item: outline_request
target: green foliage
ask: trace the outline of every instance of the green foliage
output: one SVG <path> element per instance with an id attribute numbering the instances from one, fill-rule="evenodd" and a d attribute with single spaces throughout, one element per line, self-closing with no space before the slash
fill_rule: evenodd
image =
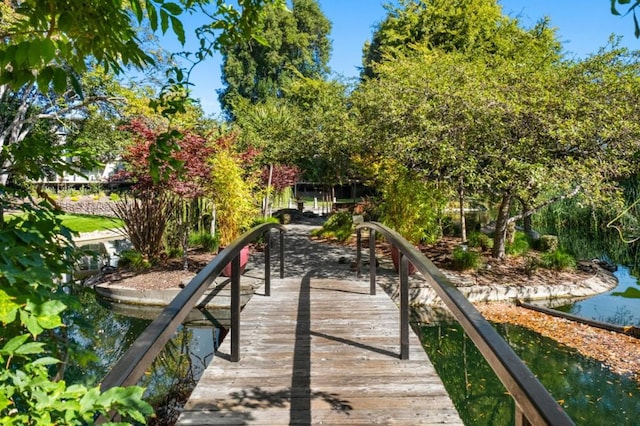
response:
<path id="1" fill-rule="evenodd" d="M 243 147 L 251 147 L 260 151 L 255 160 L 262 167 L 279 164 L 296 167 L 303 172 L 303 180 L 331 184 L 338 183 L 351 173 L 351 160 L 350 155 L 353 145 L 349 136 L 353 132 L 351 116 L 349 112 L 348 87 L 338 82 L 307 78 L 300 78 L 285 84 L 281 97 L 272 97 L 255 104 L 243 99 L 236 99 L 233 106 L 236 124 L 241 128 L 240 141 Z"/>
<path id="2" fill-rule="evenodd" d="M 72 273 L 76 257 L 71 231 L 63 226 L 61 219 L 46 203 L 35 205 L 27 203 L 10 206 L 23 212 L 4 218 L 0 223 L 0 336 L 0 362 L 4 368 L 0 374 L 0 421 L 4 424 L 52 424 L 77 425 L 90 423 L 98 412 L 104 414 L 113 409 L 120 412 L 125 420 L 143 422 L 152 412 L 151 407 L 142 401 L 143 389 L 135 387 L 114 389 L 107 393 L 100 393 L 99 388 L 88 388 L 52 378 L 65 366 L 56 356 L 70 350 L 57 340 L 48 338 L 64 325 L 62 314 L 75 300 L 62 289 L 63 275 Z M 6 199 L 0 199 L 5 207 Z"/>
<path id="3" fill-rule="evenodd" d="M 602 202 L 616 193 L 616 179 L 637 171 L 636 153 L 640 139 L 639 113 L 638 64 L 633 53 L 621 48 L 612 40 L 611 46 L 581 61 L 564 61 L 561 55 L 560 45 L 548 21 L 543 20 L 530 29 L 520 28 L 517 21 L 501 15 L 499 6 L 491 0 L 457 1 L 449 2 L 403 1 L 391 11 L 375 36 L 370 49 L 380 57 L 371 56 L 365 64 L 376 78 L 367 78 L 353 95 L 354 114 L 363 133 L 362 163 L 374 164 L 382 158 L 394 159 L 409 168 L 417 170 L 453 192 L 462 184 L 466 193 L 489 197 L 499 194 L 505 208 L 498 217 L 494 257 L 504 257 L 505 226 L 509 219 L 509 207 L 516 198 L 531 209 L 583 191 L 589 192 L 593 201 Z"/>
<path id="4" fill-rule="evenodd" d="M 478 231 L 474 231 L 469 234 L 468 239 L 468 246 L 473 248 L 480 247 L 483 251 L 490 250 L 493 246 L 493 240 L 487 235 Z"/>
<path id="5" fill-rule="evenodd" d="M 276 217 L 270 216 L 272 217 L 259 217 L 253 220 L 251 227 L 252 228 L 265 223 L 280 223 L 279 219 Z"/>
<path id="6" fill-rule="evenodd" d="M 255 227 L 264 223 L 281 223 L 280 219 L 277 217 L 270 216 L 272 217 L 259 217 L 255 218 L 250 226 L 251 228 Z M 254 241 L 254 245 L 258 246 L 266 243 L 266 234 L 263 234 L 261 237 Z"/>
<path id="7" fill-rule="evenodd" d="M 152 265 L 150 261 L 141 253 L 137 250 L 133 249 L 131 250 L 126 250 L 120 253 L 120 257 L 118 263 L 119 267 L 127 268 L 131 268 L 137 270 L 145 270 L 149 269 Z"/>
<path id="8" fill-rule="evenodd" d="M 506 253 L 515 256 L 521 256 L 527 253 L 530 247 L 528 236 L 523 232 L 517 231 L 515 234 L 513 243 L 507 245 L 506 249 Z"/>
<path id="9" fill-rule="evenodd" d="M 640 2 L 636 1 L 631 3 L 631 0 L 611 0 L 611 13 L 614 15 L 620 15 L 617 5 L 628 7 L 626 11 L 624 11 L 624 15 L 628 15 L 630 12 L 633 16 L 634 28 L 634 34 L 636 38 L 640 38 L 640 26 L 639 21 L 636 14 L 638 5 L 640 7 Z"/>
<path id="10" fill-rule="evenodd" d="M 478 269 L 482 264 L 482 258 L 479 252 L 459 246 L 454 249 L 452 255 L 452 264 L 455 269 L 461 270 Z"/>
<path id="11" fill-rule="evenodd" d="M 219 150 L 210 160 L 212 168 L 209 182 L 205 183 L 211 199 L 215 205 L 217 221 L 216 233 L 220 236 L 220 246 L 226 246 L 239 236 L 241 232 L 249 228 L 258 213 L 257 203 L 255 201 L 253 191 L 255 184 L 251 178 L 244 175 L 239 156 L 233 152 L 231 146 L 226 146 Z"/>
<path id="12" fill-rule="evenodd" d="M 402 52 L 408 52 L 413 46 L 429 44 L 430 48 L 445 51 L 473 52 L 474 56 L 489 52 L 495 55 L 505 54 L 504 49 L 512 48 L 511 43 L 516 43 L 517 37 L 512 30 L 513 26 L 508 17 L 502 15 L 500 7 L 494 0 L 455 0 L 445 2 L 402 0 L 396 5 L 387 6 L 388 13 L 386 18 L 376 26 L 372 42 L 365 45 L 363 60 L 363 74 L 368 77 L 375 76 L 375 63 L 394 60 Z"/>
<path id="13" fill-rule="evenodd" d="M 154 64 L 154 59 L 144 49 L 135 24 L 147 20 L 152 30 L 164 33 L 171 29 L 180 43 L 185 43 L 185 30 L 180 17 L 206 7 L 204 2 L 188 2 L 187 6 L 177 2 L 165 2 L 161 0 L 134 0 L 128 3 L 129 7 L 119 3 L 93 3 L 79 6 L 73 2 L 58 2 L 52 5 L 36 2 L 19 2 L 8 19 L 3 22 L 3 39 L 9 39 L 11 43 L 0 46 L 0 70 L 0 84 L 10 83 L 16 91 L 20 86 L 37 82 L 41 88 L 52 87 L 58 94 L 66 90 L 69 82 L 80 93 L 80 88 L 76 76 L 86 72 L 90 57 L 107 71 L 123 72 L 128 65 L 141 69 Z M 241 2 L 241 9 L 220 3 L 206 11 L 211 20 L 196 33 L 202 42 L 198 57 L 202 59 L 211 53 L 211 45 L 232 45 L 255 34 L 255 28 L 263 6 L 267 3 L 283 5 L 279 0 L 253 0 L 248 2 Z M 92 22 L 92 30 L 101 35 L 98 39 L 86 36 L 86 22 Z"/>
<path id="14" fill-rule="evenodd" d="M 317 236 L 335 239 L 342 242 L 347 241 L 353 234 L 353 217 L 351 213 L 346 211 L 342 211 L 331 215 L 323 225 L 322 228 L 316 229 L 312 231 L 312 235 Z"/>
<path id="15" fill-rule="evenodd" d="M 63 226 L 51 207 L 43 203 L 37 205 L 25 192 L 13 191 L 28 179 L 38 180 L 47 174 L 78 171 L 80 167 L 92 165 L 103 152 L 81 141 L 74 147 L 70 136 L 69 145 L 61 144 L 54 130 L 68 127 L 66 117 L 80 117 L 87 113 L 87 105 L 112 97 L 113 91 L 82 88 L 87 68 L 98 63 L 105 72 L 121 72 L 132 66 L 140 70 L 155 62 L 143 47 L 136 23 L 148 22 L 153 31 L 167 32 L 170 28 L 180 42 L 185 43 L 185 31 L 180 16 L 184 13 L 206 8 L 210 19 L 197 35 L 201 40 L 197 60 L 210 56 L 213 45 L 235 44 L 241 36 L 249 37 L 255 27 L 264 3 L 283 4 L 280 0 L 242 0 L 237 8 L 218 2 L 166 2 L 162 0 L 133 0 L 129 2 L 20 1 L 0 3 L 0 199 L 0 341 L 0 424 L 77 425 L 92 424 L 97 414 L 106 414 L 113 410 L 122 417 L 122 423 L 144 423 L 152 408 L 142 400 L 144 390 L 138 387 L 112 388 L 105 392 L 56 379 L 65 364 L 52 355 L 65 353 L 65 347 L 57 337 L 62 334 L 62 312 L 75 301 L 62 287 L 64 276 L 72 274 L 76 258 L 70 230 Z M 167 84 L 173 87 L 187 84 L 183 70 L 174 69 L 167 79 Z M 165 138 L 150 160 L 152 166 L 165 154 L 172 140 Z M 184 98 L 167 100 L 164 113 L 184 109 Z M 3 212 L 10 209 L 24 213 L 5 217 Z M 11 177 L 11 189 L 4 185 Z M 124 221 L 130 232 L 133 225 Z"/>
<path id="16" fill-rule="evenodd" d="M 223 82 L 226 88 L 220 94 L 220 100 L 224 110 L 232 116 L 237 116 L 233 103 L 235 97 L 241 97 L 255 103 L 272 96 L 281 97 L 285 81 L 301 77 L 320 78 L 327 74 L 330 51 L 330 43 L 329 36 L 331 24 L 323 14 L 316 0 L 296 0 L 290 12 L 282 7 L 268 7 L 260 24 L 262 40 L 247 40 L 223 48 Z"/>
<path id="17" fill-rule="evenodd" d="M 114 192 L 109 195 L 110 202 L 111 201 L 120 201 L 121 198 L 119 194 Z"/>
<path id="18" fill-rule="evenodd" d="M 554 235 L 550 235 L 546 234 L 541 236 L 537 242 L 537 246 L 539 251 L 544 252 L 553 252 L 557 250 L 559 246 L 559 242 L 558 237 Z"/>
<path id="19" fill-rule="evenodd" d="M 381 221 L 386 225 L 394 229 L 410 242 L 414 244 L 435 242 L 441 233 L 439 219 L 446 201 L 441 193 L 432 185 L 422 180 L 419 176 L 413 175 L 398 166 L 397 170 L 384 175 L 381 189 L 382 201 L 379 207 Z"/>
<path id="20" fill-rule="evenodd" d="M 569 269 L 573 269 L 576 267 L 576 263 L 575 258 L 561 249 L 557 249 L 554 251 L 541 254 L 540 265 L 541 266 L 548 269 L 562 270 Z"/>
<path id="21" fill-rule="evenodd" d="M 216 252 L 219 246 L 219 238 L 217 235 L 213 235 L 209 232 L 205 231 L 197 231 L 191 233 L 189 237 L 189 246 L 200 246 L 205 250 L 211 252 Z"/>

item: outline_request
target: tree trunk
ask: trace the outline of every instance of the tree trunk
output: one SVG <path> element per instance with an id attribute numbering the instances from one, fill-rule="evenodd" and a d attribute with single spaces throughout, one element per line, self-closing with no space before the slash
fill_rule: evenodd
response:
<path id="1" fill-rule="evenodd" d="M 505 240 L 507 244 L 511 245 L 515 242 L 516 226 L 515 221 L 508 221 L 506 229 L 507 229 L 506 233 Z"/>
<path id="2" fill-rule="evenodd" d="M 507 231 L 507 225 L 512 198 L 512 194 L 505 193 L 503 195 L 499 210 L 495 228 L 494 243 L 492 254 L 492 258 L 505 259 L 505 243 Z"/>
<path id="3" fill-rule="evenodd" d="M 523 223 L 524 231 L 528 236 L 532 236 L 533 234 L 532 219 L 532 215 L 528 214 L 523 217 Z"/>
<path id="4" fill-rule="evenodd" d="M 459 211 L 461 230 L 461 239 L 463 243 L 467 241 L 466 226 L 466 220 L 464 212 L 464 194 L 463 177 L 460 177 L 459 182 L 458 192 L 459 196 Z"/>

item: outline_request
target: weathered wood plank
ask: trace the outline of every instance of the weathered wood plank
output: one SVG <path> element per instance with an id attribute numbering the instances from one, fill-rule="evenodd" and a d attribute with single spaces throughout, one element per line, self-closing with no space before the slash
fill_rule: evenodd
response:
<path id="1" fill-rule="evenodd" d="M 263 425 L 312 424 L 401 424 L 410 425 L 433 424 L 462 424 L 455 408 L 415 334 L 411 333 L 410 360 L 399 360 L 399 310 L 383 291 L 373 297 L 368 294 L 368 281 L 353 281 L 315 280 L 305 278 L 279 280 L 272 282 L 272 297 L 254 296 L 242 313 L 241 325 L 240 362 L 229 362 L 230 342 L 225 340 L 193 392 L 178 422 L 182 425 L 250 424 Z"/>

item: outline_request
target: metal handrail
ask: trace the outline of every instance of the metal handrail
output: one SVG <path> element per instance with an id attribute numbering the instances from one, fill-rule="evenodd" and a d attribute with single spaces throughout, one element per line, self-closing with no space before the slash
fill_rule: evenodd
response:
<path id="1" fill-rule="evenodd" d="M 361 255 L 361 231 L 365 228 L 369 229 L 369 251 L 370 261 L 369 265 L 371 294 L 375 294 L 376 263 L 375 258 L 375 235 L 377 231 L 384 235 L 388 242 L 397 248 L 400 254 L 400 300 L 401 322 L 401 359 L 408 359 L 408 314 L 409 310 L 408 289 L 408 262 L 412 263 L 442 300 L 487 361 L 516 403 L 516 425 L 523 425 L 574 425 L 572 420 L 502 337 L 468 300 L 442 273 L 439 269 L 416 248 L 395 231 L 377 222 L 366 222 L 356 226 L 357 238 L 357 272 L 360 273 Z"/>
<path id="2" fill-rule="evenodd" d="M 128 386 L 136 384 L 168 341 L 212 283 L 220 274 L 226 265 L 231 262 L 231 327 L 232 351 L 231 357 L 233 361 L 239 361 L 240 311 L 240 252 L 242 248 L 275 228 L 280 230 L 280 278 L 284 277 L 284 242 L 283 233 L 287 230 L 283 225 L 276 223 L 264 223 L 253 228 L 240 236 L 222 251 L 194 277 L 160 314 L 141 334 L 105 377 L 102 381 L 101 386 L 102 391 L 118 386 Z M 267 238 L 267 243 L 265 247 L 265 296 L 270 295 L 270 252 L 271 238 Z"/>

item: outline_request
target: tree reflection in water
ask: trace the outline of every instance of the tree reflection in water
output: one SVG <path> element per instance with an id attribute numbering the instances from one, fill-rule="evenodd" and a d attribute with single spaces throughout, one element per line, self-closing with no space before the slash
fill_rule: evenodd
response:
<path id="1" fill-rule="evenodd" d="M 497 330 L 578 425 L 628 425 L 637 424 L 637 414 L 640 410 L 640 388 L 637 383 L 627 378 L 614 374 L 597 361 L 584 357 L 574 351 L 524 328 L 507 324 L 496 325 Z M 436 325 L 424 325 L 420 327 L 423 345 L 454 402 L 464 423 L 468 425 L 514 425 L 514 402 L 472 342 L 457 324 L 441 323 Z"/>
<path id="2" fill-rule="evenodd" d="M 95 293 L 92 289 L 78 286 L 69 289 L 79 298 L 79 303 L 68 310 L 66 336 L 60 336 L 68 341 L 69 346 L 64 377 L 69 380 L 89 386 L 95 386 L 126 351 L 151 321 L 117 314 L 97 302 Z M 214 344 L 221 340 L 221 328 L 210 323 L 200 326 L 181 326 L 155 360 L 149 372 L 140 380 L 139 385 L 148 388 L 144 398 L 155 407 L 156 415 L 151 424 L 173 424 L 182 406 L 213 356 Z"/>

